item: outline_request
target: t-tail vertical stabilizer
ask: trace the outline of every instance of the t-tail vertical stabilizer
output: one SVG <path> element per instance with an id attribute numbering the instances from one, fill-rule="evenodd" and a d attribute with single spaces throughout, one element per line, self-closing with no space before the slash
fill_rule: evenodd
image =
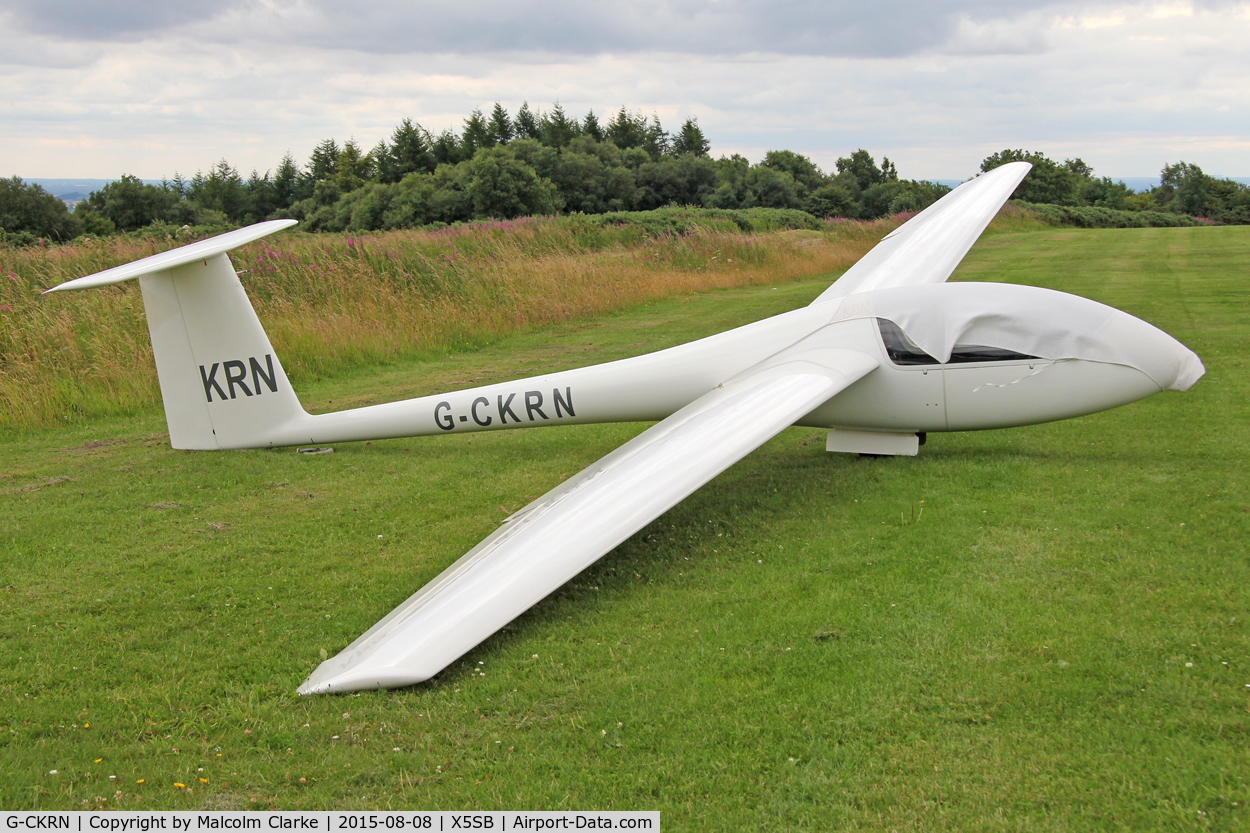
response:
<path id="1" fill-rule="evenodd" d="M 181 449 L 239 448 L 265 445 L 267 436 L 281 433 L 295 422 L 308 419 L 294 393 L 279 360 L 225 252 L 295 224 L 294 220 L 275 220 L 244 228 L 59 285 L 48 292 L 98 287 L 138 277 L 172 446 Z"/>

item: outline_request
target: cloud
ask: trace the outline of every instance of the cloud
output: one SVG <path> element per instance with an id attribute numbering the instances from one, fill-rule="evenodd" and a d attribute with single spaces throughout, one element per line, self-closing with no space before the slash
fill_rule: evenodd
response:
<path id="1" fill-rule="evenodd" d="M 435 51 L 465 54 L 530 52 L 583 56 L 609 53 L 672 52 L 725 55 L 756 52 L 815 55 L 901 55 L 926 47 L 953 27 L 953 17 L 944 3 L 904 2 L 888 9 L 862 2 L 801 2 L 777 3 L 748 0 L 703 1 L 693 0 L 636 0 L 630 3 L 590 3 L 556 0 L 522 3 L 494 0 L 465 4 L 384 2 L 370 5 L 363 10 L 324 0 L 312 0 L 291 18 L 301 42 L 326 47 L 347 47 L 361 51 L 402 53 Z"/>
<path id="2" fill-rule="evenodd" d="M 214 2 L 171 0 L 157 4 L 135 0 L 104 4 L 94 0 L 6 0 L 14 23 L 32 33 L 64 39 L 104 42 L 177 34 L 225 43 L 261 42 L 380 54 L 532 54 L 574 56 L 673 52 L 704 55 L 776 54 L 833 57 L 900 57 L 953 44 L 956 51 L 990 52 L 1040 48 L 1040 42 L 1027 36 L 1039 13 L 1060 6 L 1053 0 L 899 0 L 888 5 L 849 0 L 633 0 L 629 3 L 587 3 L 582 0 L 478 0 L 472 3 L 448 3 L 443 0 L 378 0 L 353 4 L 334 0 L 229 0 Z M 1081 7 L 1105 5 L 1104 0 L 1086 0 Z"/>
<path id="3" fill-rule="evenodd" d="M 666 4 L 580 13 L 576 27 L 552 17 L 553 34 L 488 0 L 473 12 L 485 19 L 497 9 L 538 45 L 530 51 L 493 51 L 464 37 L 439 49 L 393 48 L 410 35 L 390 25 L 406 12 L 381 5 L 353 23 L 333 8 L 284 3 L 220 5 L 206 22 L 181 23 L 122 42 L 24 35 L 0 28 L 0 137 L 9 176 L 114 176 L 127 171 L 150 179 L 207 168 L 223 156 L 244 171 L 272 169 L 287 149 L 302 161 L 320 139 L 353 137 L 365 148 L 386 137 L 407 116 L 434 130 L 459 127 L 470 110 L 500 101 L 513 113 L 523 100 L 544 109 L 557 99 L 569 113 L 608 115 L 621 106 L 659 115 L 668 130 L 697 115 L 717 154 L 739 152 L 758 160 L 767 149 L 787 148 L 808 154 L 824 168 L 860 146 L 892 158 L 906 177 L 958 178 L 970 175 L 985 155 L 1008 146 L 1039 150 L 1057 158 L 1080 156 L 1108 175 L 1148 175 L 1181 158 L 1214 173 L 1246 176 L 1250 143 L 1250 70 L 1244 58 L 1250 23 L 1245 4 L 1206 13 L 1186 4 L 1001 6 L 999 17 L 982 16 L 974 4 L 938 6 L 949 28 L 902 48 L 877 46 L 850 54 L 808 54 L 803 44 L 821 37 L 788 31 L 780 20 L 758 37 L 774 49 L 734 52 L 727 47 L 762 7 L 749 3 Z M 726 33 L 720 48 L 708 40 L 685 47 L 575 51 L 566 41 L 634 43 L 643 12 L 680 8 L 720 18 Z M 356 31 L 335 43 L 325 33 L 337 25 Z M 13 59 L 9 46 L 26 48 L 41 61 Z M 880 10 L 849 10 L 866 26 Z M 817 21 L 829 22 L 843 6 L 832 4 Z M 363 43 L 370 27 L 383 45 Z M 611 22 L 624 31 L 603 34 Z"/>
<path id="4" fill-rule="evenodd" d="M 0 67 L 86 67 L 99 58 L 102 53 L 102 44 L 77 42 L 33 36 L 18 25 L 16 16 L 0 9 Z M 15 89 L 9 93 L 18 93 Z"/>
<path id="5" fill-rule="evenodd" d="M 967 15 L 961 15 L 951 35 L 937 50 L 942 54 L 955 55 L 990 55 L 1035 54 L 1047 51 L 1050 42 L 1047 36 L 1048 22 L 1040 12 L 1032 12 L 1012 19 L 975 20 Z"/>
<path id="6" fill-rule="evenodd" d="M 181 26 L 203 22 L 212 19 L 228 8 L 228 4 L 205 2 L 198 0 L 162 0 L 158 3 L 130 0 L 119 2 L 102 2 L 95 0 L 5 0 L 2 7 L 10 15 L 12 23 L 33 34 L 48 35 L 64 39 L 103 41 L 131 39 L 139 35 L 166 31 Z"/>

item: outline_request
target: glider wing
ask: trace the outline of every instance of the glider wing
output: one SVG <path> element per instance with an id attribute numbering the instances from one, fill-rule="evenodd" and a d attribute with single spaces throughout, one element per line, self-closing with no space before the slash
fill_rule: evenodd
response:
<path id="1" fill-rule="evenodd" d="M 323 662 L 298 690 L 303 694 L 404 686 L 430 678 L 719 473 L 877 366 L 877 360 L 858 351 L 839 349 L 770 362 L 720 386 L 659 423 L 512 516 L 500 528 L 337 655 Z"/>
<path id="2" fill-rule="evenodd" d="M 1024 161 L 1003 165 L 962 184 L 888 235 L 812 303 L 817 304 L 837 300 L 859 292 L 923 284 L 943 283 L 947 279 L 1032 166 Z"/>

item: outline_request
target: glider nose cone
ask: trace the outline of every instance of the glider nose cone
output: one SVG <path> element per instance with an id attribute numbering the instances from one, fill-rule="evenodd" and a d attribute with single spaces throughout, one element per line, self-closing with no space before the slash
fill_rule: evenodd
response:
<path id="1" fill-rule="evenodd" d="M 1184 353 L 1180 360 L 1177 377 L 1170 389 L 1181 391 L 1186 391 L 1199 379 L 1205 374 L 1205 367 L 1200 359 L 1195 353 L 1180 345 Z"/>
<path id="2" fill-rule="evenodd" d="M 1113 323 L 1113 329 L 1118 331 L 1112 336 L 1124 354 L 1127 364 L 1143 372 L 1164 390 L 1187 391 L 1205 374 L 1205 368 L 1200 358 L 1183 344 L 1163 331 L 1146 322 L 1127 314 L 1123 314 Z"/>

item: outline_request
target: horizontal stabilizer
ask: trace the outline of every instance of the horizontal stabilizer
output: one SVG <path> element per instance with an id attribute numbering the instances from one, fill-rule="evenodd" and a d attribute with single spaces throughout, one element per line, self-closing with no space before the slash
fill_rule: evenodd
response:
<path id="1" fill-rule="evenodd" d="M 263 222 L 145 258 L 84 277 L 68 281 L 45 291 L 49 292 L 84 289 L 108 285 L 204 260 L 214 255 L 223 253 L 285 228 L 295 225 L 298 221 L 291 219 Z"/>

